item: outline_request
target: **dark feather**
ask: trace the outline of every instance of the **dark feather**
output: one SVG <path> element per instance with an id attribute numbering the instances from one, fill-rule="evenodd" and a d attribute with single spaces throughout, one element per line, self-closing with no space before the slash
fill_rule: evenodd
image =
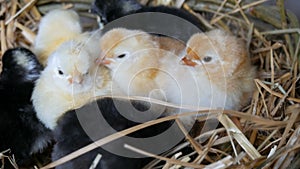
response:
<path id="1" fill-rule="evenodd" d="M 183 9 L 181 9 L 165 6 L 145 6 L 140 4 L 135 0 L 95 0 L 92 6 L 92 11 L 100 16 L 105 25 L 107 23 L 124 16 L 135 13 L 150 12 L 160 12 L 174 15 L 182 18 L 192 23 L 201 29 L 203 29 L 203 25 L 202 24 L 197 17 L 191 14 L 187 11 Z"/>
<path id="2" fill-rule="evenodd" d="M 14 154 L 18 165 L 23 166 L 29 165 L 32 161 L 31 156 L 33 153 L 41 151 L 48 144 L 51 139 L 51 133 L 38 119 L 30 100 L 31 95 L 34 85 L 35 80 L 39 77 L 40 72 L 42 71 L 42 67 L 37 60 L 34 54 L 30 51 L 24 48 L 14 48 L 5 52 L 3 56 L 3 70 L 0 77 L 0 132 L 1 136 L 0 143 L 0 152 L 10 148 L 13 155 Z"/>
<path id="3" fill-rule="evenodd" d="M 104 24 L 108 24 L 107 23 L 126 15 L 133 13 L 134 13 L 144 7 L 135 0 L 95 0 L 92 6 L 92 11 L 100 16 Z"/>
<path id="4" fill-rule="evenodd" d="M 36 57 L 32 52 L 27 49 L 23 48 L 13 48 L 15 49 L 10 49 L 5 52 L 2 58 L 3 66 L 3 70 L 0 76 L 0 94 L 1 98 L 0 102 L 14 102 L 14 104 L 20 104 L 29 103 L 32 91 L 33 91 L 34 83 L 37 79 L 43 69 L 41 65 L 38 61 Z M 22 60 L 24 62 L 21 64 Z"/>
<path id="5" fill-rule="evenodd" d="M 84 106 L 82 108 L 65 113 L 59 120 L 56 129 L 54 130 L 56 142 L 52 156 L 54 161 L 58 159 L 93 142 L 94 141 L 114 133 L 117 131 L 123 130 L 136 125 L 140 123 L 127 120 L 138 114 L 128 106 L 132 107 L 132 103 L 124 100 L 113 100 L 110 98 L 105 98 Z M 111 142 L 62 165 L 56 168 L 60 169 L 71 168 L 82 169 L 89 168 L 97 154 L 101 154 L 102 157 L 96 169 L 118 169 L 122 168 L 135 169 L 139 169 L 151 160 L 151 158 L 130 158 L 116 155 L 108 151 L 109 150 L 121 152 L 127 155 L 137 156 L 139 155 L 126 149 L 122 146 L 126 143 L 133 146 L 137 146 L 135 142 L 130 142 L 122 137 L 116 141 Z M 171 126 L 174 122 L 166 122 L 154 126 L 143 129 L 129 135 L 130 137 L 139 138 L 147 138 L 163 132 Z M 156 143 L 152 145 L 159 149 L 169 143 L 168 140 L 159 140 L 162 142 Z M 136 103 L 135 101 L 134 106 L 140 110 L 148 108 L 142 103 Z M 173 131 L 172 129 L 170 135 L 181 135 L 177 125 Z M 144 118 L 152 118 L 153 112 L 147 112 L 148 116 Z M 122 115 L 126 114 L 127 119 Z M 149 144 L 147 147 L 152 147 Z"/>

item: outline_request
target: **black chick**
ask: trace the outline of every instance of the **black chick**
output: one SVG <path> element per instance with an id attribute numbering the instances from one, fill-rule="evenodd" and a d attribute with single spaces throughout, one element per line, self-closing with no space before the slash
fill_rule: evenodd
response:
<path id="1" fill-rule="evenodd" d="M 101 17 L 101 21 L 105 24 L 109 23 L 110 22 L 123 16 L 125 16 L 134 13 L 137 11 L 141 10 L 143 7 L 143 5 L 142 5 L 135 0 L 95 0 L 93 4 L 92 5 L 92 12 L 96 13 L 97 14 Z"/>
<path id="2" fill-rule="evenodd" d="M 46 147 L 51 139 L 51 132 L 37 119 L 35 111 L 30 100 L 34 85 L 35 80 L 39 77 L 40 73 L 43 69 L 32 52 L 24 48 L 14 48 L 6 51 L 3 56 L 3 70 L 0 76 L 0 131 L 1 135 L 0 144 L 0 152 L 10 149 L 12 154 L 14 154 L 17 164 L 21 166 L 27 166 L 32 164 L 31 154 L 39 152 Z"/>
<path id="3" fill-rule="evenodd" d="M 122 18 L 125 20 L 119 20 L 120 22 L 112 24 L 109 26 L 118 27 L 124 27 L 130 29 L 140 29 L 144 31 L 155 33 L 161 35 L 172 36 L 170 37 L 178 38 L 186 42 L 190 36 L 197 32 L 201 32 L 206 30 L 205 26 L 203 25 L 197 17 L 185 10 L 166 6 L 145 6 L 141 4 L 135 0 L 95 0 L 92 6 L 92 12 L 100 16 L 102 23 L 106 25 L 106 24 L 124 16 L 137 13 L 145 13 L 142 15 L 130 18 Z M 175 18 L 170 16 L 160 14 L 158 13 L 163 13 L 167 14 L 174 15 L 181 18 L 181 20 Z M 160 15 L 153 14 L 155 13 Z"/>
<path id="4" fill-rule="evenodd" d="M 130 108 L 133 104 L 137 111 L 146 111 L 148 108 L 146 104 L 139 102 L 132 102 L 118 99 L 104 98 L 86 105 L 79 109 L 70 111 L 66 113 L 58 120 L 58 124 L 54 132 L 56 142 L 51 159 L 56 160 L 93 142 L 94 141 L 124 129 L 140 124 L 127 119 L 122 115 L 124 115 L 130 119 L 135 118 L 138 113 Z M 99 169 L 118 169 L 122 168 L 135 169 L 140 169 L 152 159 L 150 158 L 132 158 L 120 156 L 107 151 L 107 149 L 124 153 L 124 154 L 129 155 L 138 156 L 133 152 L 122 147 L 126 143 L 135 147 L 139 147 L 136 142 L 129 141 L 123 137 L 117 140 L 100 147 L 66 163 L 57 167 L 57 169 L 73 168 L 80 169 L 84 169 L 90 167 L 97 154 L 101 154 L 102 157 L 96 168 Z M 156 135 L 162 133 L 169 128 L 171 132 L 168 132 L 167 138 L 158 143 L 151 142 L 152 145 L 146 144 L 148 148 L 152 146 L 158 149 L 163 149 L 170 144 L 168 139 L 172 139 L 172 137 L 177 136 L 184 137 L 175 123 L 171 122 L 166 122 L 143 129 L 129 135 L 132 138 L 144 138 Z M 152 118 L 153 112 L 146 112 L 144 118 L 148 120 Z M 173 123 L 176 127 L 170 127 Z M 151 147 L 150 149 L 145 151 L 152 151 Z M 142 147 L 140 148 L 146 150 Z"/>
<path id="5" fill-rule="evenodd" d="M 10 103 L 14 101 L 14 104 L 21 104 L 28 103 L 30 100 L 34 85 L 34 81 L 38 79 L 43 68 L 35 56 L 32 52 L 24 48 L 13 48 L 15 49 L 10 49 L 5 52 L 2 58 L 3 66 L 3 70 L 0 76 L 0 84 L 1 82 L 0 89 L 1 103 L 5 102 L 5 101 Z"/>
<path id="6" fill-rule="evenodd" d="M 145 6 L 139 3 L 135 0 L 95 0 L 92 6 L 92 12 L 93 12 L 99 15 L 104 24 L 108 24 L 107 23 L 124 16 L 135 13 L 148 12 L 160 12 L 174 15 L 182 18 L 192 23 L 197 26 L 201 29 L 204 27 L 197 17 L 191 14 L 187 11 L 183 9 L 180 9 L 161 5 L 159 6 Z"/>

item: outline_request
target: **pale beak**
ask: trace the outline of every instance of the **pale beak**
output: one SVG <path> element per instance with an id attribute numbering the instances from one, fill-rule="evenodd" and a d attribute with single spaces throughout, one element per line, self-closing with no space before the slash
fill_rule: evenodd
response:
<path id="1" fill-rule="evenodd" d="M 73 75 L 70 75 L 72 76 L 68 78 L 69 83 L 74 84 L 82 84 L 84 78 L 82 74 L 75 69 L 75 72 L 74 70 Z"/>
<path id="2" fill-rule="evenodd" d="M 112 60 L 110 59 L 104 59 L 103 61 L 102 59 L 102 64 L 107 65 L 112 63 Z"/>
<path id="3" fill-rule="evenodd" d="M 96 59 L 96 63 L 106 65 L 108 65 L 114 62 L 115 60 L 111 58 L 107 58 L 103 57 L 105 58 L 98 58 Z"/>
<path id="4" fill-rule="evenodd" d="M 83 77 L 81 76 L 73 76 L 75 77 L 71 77 L 68 79 L 69 83 L 74 84 L 82 84 L 83 80 Z"/>

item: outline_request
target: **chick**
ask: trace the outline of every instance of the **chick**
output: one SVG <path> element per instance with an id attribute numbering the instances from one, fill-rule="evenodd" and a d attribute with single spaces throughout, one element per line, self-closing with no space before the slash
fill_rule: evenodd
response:
<path id="1" fill-rule="evenodd" d="M 125 108 L 133 106 L 131 102 L 124 100 L 107 98 L 103 98 L 84 106 L 79 109 L 69 111 L 59 118 L 57 126 L 54 131 L 54 136 L 56 140 L 52 155 L 52 161 L 56 160 L 97 140 L 117 132 L 139 124 L 124 117 L 124 114 L 131 117 L 138 116 L 136 115 L 142 113 Z M 138 142 L 144 142 L 148 138 L 153 137 L 166 131 L 171 126 L 173 122 L 165 122 L 138 131 L 133 133 L 128 136 L 130 138 L 136 138 L 135 141 L 131 141 L 125 137 L 121 137 L 120 139 L 108 143 L 75 159 L 57 167 L 57 169 L 74 168 L 89 168 L 98 153 L 102 156 L 96 167 L 98 169 L 118 169 L 122 168 L 139 169 L 149 162 L 153 158 L 140 158 L 140 155 L 124 148 L 124 144 L 128 144 L 135 147 L 139 147 L 150 152 L 154 151 L 153 149 L 149 150 L 148 149 L 153 146 L 158 149 L 164 149 L 167 145 L 156 142 L 152 142 L 146 145 L 146 147 L 140 147 Z M 178 127 L 173 130 L 169 130 L 171 136 L 175 136 L 182 135 L 182 139 L 184 137 Z M 147 106 L 141 102 L 135 102 L 135 106 L 141 109 L 147 109 Z M 118 109 L 117 105 L 123 105 L 123 109 Z M 145 115 L 150 116 L 156 112 L 150 112 Z M 167 143 L 171 144 L 169 140 Z M 136 141 L 137 139 L 141 141 Z M 158 139 L 157 141 L 162 141 Z"/>
<path id="2" fill-rule="evenodd" d="M 43 66 L 41 66 L 33 53 L 27 49 L 23 48 L 14 48 L 6 51 L 3 56 L 3 70 L 0 76 L 0 131 L 1 135 L 0 144 L 0 152 L 9 149 L 11 149 L 12 154 L 14 154 L 17 164 L 22 167 L 27 167 L 34 162 L 32 154 L 40 152 L 49 145 L 52 139 L 52 133 L 38 120 L 30 99 L 34 85 L 34 83 L 39 76 Z M 4 163 L 8 164 L 9 162 Z M 5 166 L 5 168 L 9 166 Z"/>
<path id="3" fill-rule="evenodd" d="M 39 61 L 45 66 L 47 62 L 47 60 L 51 53 L 53 53 L 62 43 L 66 41 L 74 38 L 81 34 L 82 30 L 80 23 L 78 14 L 75 11 L 71 10 L 56 9 L 51 11 L 44 16 L 41 20 L 39 27 L 37 36 L 35 40 L 33 49 L 34 53 L 38 56 Z"/>
<path id="4" fill-rule="evenodd" d="M 99 42 L 99 38 L 98 35 L 90 35 L 90 33 L 86 33 L 76 38 L 76 39 L 64 42 L 50 57 L 48 61 L 47 66 L 36 83 L 32 96 L 33 104 L 37 112 L 38 117 L 48 128 L 52 129 L 56 126 L 56 122 L 59 117 L 68 110 L 74 108 L 78 107 L 86 103 L 93 95 L 103 95 L 109 92 L 110 82 L 110 76 L 108 70 L 104 67 L 99 67 L 95 62 L 96 57 L 100 55 L 100 51 L 98 46 Z"/>
<path id="5" fill-rule="evenodd" d="M 136 13 L 153 12 L 159 12 L 174 15 L 183 19 L 193 24 L 197 27 L 202 30 L 204 30 L 204 27 L 197 17 L 191 14 L 185 10 L 184 9 L 180 9 L 164 6 L 146 6 L 142 5 L 138 2 L 135 0 L 95 0 L 92 6 L 92 12 L 96 13 L 97 14 L 101 17 L 101 21 L 105 24 L 124 16 Z"/>
<path id="6" fill-rule="evenodd" d="M 253 79 L 256 77 L 256 71 L 255 67 L 251 65 L 250 60 L 247 55 L 244 43 L 234 36 L 228 34 L 221 30 L 214 30 L 209 32 L 196 34 L 191 37 L 187 44 L 186 55 L 182 60 L 184 64 L 190 66 L 190 69 L 195 78 L 198 82 L 198 90 L 200 91 L 201 97 L 206 96 L 205 100 L 201 100 L 200 105 L 209 106 L 213 108 L 221 108 L 237 110 L 247 103 L 255 87 Z"/>
<path id="7" fill-rule="evenodd" d="M 157 42 L 153 41 L 152 36 L 142 31 L 136 30 L 130 30 L 122 28 L 116 28 L 106 33 L 101 37 L 100 42 L 100 47 L 103 53 L 100 58 L 101 62 L 105 64 L 111 71 L 112 81 L 113 79 L 112 94 L 123 94 L 133 96 L 142 96 L 154 98 L 159 99 L 163 99 L 164 96 L 157 90 L 159 90 L 158 86 L 154 80 L 158 72 L 159 64 L 159 45 Z M 118 87 L 124 93 L 116 93 L 119 92 Z"/>
<path id="8" fill-rule="evenodd" d="M 35 55 L 29 50 L 24 48 L 15 48 L 6 51 L 3 56 L 3 70 L 1 74 L 1 97 L 4 102 L 8 101 L 22 104 L 29 103 L 35 80 L 39 78 L 40 74 L 43 69 L 41 65 L 37 60 Z M 27 90 L 23 90 L 24 87 Z M 17 97 L 11 97 L 13 96 L 19 96 Z M 12 100 L 6 100 L 10 98 Z M 15 78 L 16 80 L 12 79 Z"/>

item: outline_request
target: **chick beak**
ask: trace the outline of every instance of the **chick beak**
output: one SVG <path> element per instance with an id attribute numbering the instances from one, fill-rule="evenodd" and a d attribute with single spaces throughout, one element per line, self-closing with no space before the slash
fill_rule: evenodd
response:
<path id="1" fill-rule="evenodd" d="M 80 84 L 82 84 L 83 80 L 83 76 L 81 75 L 77 76 L 76 75 L 73 79 L 73 83 Z"/>
<path id="2" fill-rule="evenodd" d="M 184 56 L 181 60 L 181 63 L 188 66 L 192 66 L 193 67 L 197 65 L 197 63 L 196 63 L 191 60 L 186 57 L 188 56 Z"/>
<path id="3" fill-rule="evenodd" d="M 188 47 L 186 52 L 188 53 L 181 59 L 181 63 L 186 65 L 191 66 L 193 67 L 197 65 L 197 63 L 192 60 L 193 59 L 200 60 L 200 58 L 197 54 L 197 53 L 192 50 L 192 48 Z M 190 59 L 191 57 L 192 59 Z"/>
<path id="4" fill-rule="evenodd" d="M 104 57 L 103 59 L 102 57 L 97 59 L 96 58 L 96 63 L 106 65 L 112 64 L 110 63 L 114 62 L 114 59 Z"/>
<path id="5" fill-rule="evenodd" d="M 102 62 L 102 64 L 107 65 L 111 64 L 112 62 L 112 60 L 110 59 L 104 59 Z"/>
<path id="6" fill-rule="evenodd" d="M 74 74 L 70 77 L 69 78 L 68 80 L 70 84 L 82 84 L 84 78 L 82 74 L 76 70 L 72 73 Z"/>
<path id="7" fill-rule="evenodd" d="M 83 77 L 81 76 L 72 76 L 74 77 L 70 77 L 68 80 L 70 84 L 82 84 L 83 80 Z"/>

